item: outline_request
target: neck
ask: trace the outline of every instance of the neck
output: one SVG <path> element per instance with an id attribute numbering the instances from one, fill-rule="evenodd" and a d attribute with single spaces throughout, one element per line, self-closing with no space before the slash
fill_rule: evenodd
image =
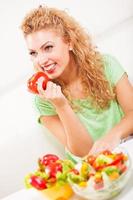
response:
<path id="1" fill-rule="evenodd" d="M 78 81 L 78 73 L 79 75 L 78 71 L 78 67 L 73 57 L 74 56 L 71 56 L 69 65 L 67 67 L 64 71 L 62 75 L 58 80 L 63 82 L 64 84 L 69 85 L 76 81 L 77 79 Z"/>

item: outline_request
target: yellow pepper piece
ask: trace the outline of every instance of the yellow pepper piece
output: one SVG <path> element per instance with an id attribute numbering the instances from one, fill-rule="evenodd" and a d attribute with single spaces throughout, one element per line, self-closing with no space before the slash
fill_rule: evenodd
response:
<path id="1" fill-rule="evenodd" d="M 102 177 L 102 174 L 100 172 L 96 172 L 95 176 L 96 180 L 98 177 L 98 179 Z"/>
<path id="2" fill-rule="evenodd" d="M 87 186 L 87 182 L 83 181 L 84 182 L 80 182 L 78 185 L 81 187 L 86 187 Z"/>

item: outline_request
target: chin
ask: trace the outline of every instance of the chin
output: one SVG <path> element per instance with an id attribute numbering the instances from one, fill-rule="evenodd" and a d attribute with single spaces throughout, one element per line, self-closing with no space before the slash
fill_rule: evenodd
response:
<path id="1" fill-rule="evenodd" d="M 52 80 L 60 78 L 62 73 L 55 73 L 51 74 L 47 74 L 50 79 Z"/>

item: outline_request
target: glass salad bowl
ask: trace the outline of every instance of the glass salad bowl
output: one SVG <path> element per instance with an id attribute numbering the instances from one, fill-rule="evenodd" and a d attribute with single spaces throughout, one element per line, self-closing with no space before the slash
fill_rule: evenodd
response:
<path id="1" fill-rule="evenodd" d="M 100 153 L 99 155 L 86 157 L 81 163 L 78 163 L 75 167 L 80 173 L 77 177 L 75 176 L 69 175 L 68 179 L 71 186 L 74 192 L 78 195 L 86 199 L 93 200 L 105 200 L 110 199 L 119 194 L 126 185 L 129 180 L 131 173 L 131 161 L 130 157 L 128 153 L 124 148 L 119 148 L 119 147 L 112 152 L 111 152 L 107 150 Z"/>

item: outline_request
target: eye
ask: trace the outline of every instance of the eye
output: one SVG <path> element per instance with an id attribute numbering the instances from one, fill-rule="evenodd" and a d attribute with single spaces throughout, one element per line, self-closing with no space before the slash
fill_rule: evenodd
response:
<path id="1" fill-rule="evenodd" d="M 49 45 L 45 47 L 45 51 L 51 51 L 53 47 L 53 45 Z"/>
<path id="2" fill-rule="evenodd" d="M 32 51 L 28 53 L 31 55 L 29 56 L 34 56 L 34 57 L 38 54 L 36 52 Z"/>

